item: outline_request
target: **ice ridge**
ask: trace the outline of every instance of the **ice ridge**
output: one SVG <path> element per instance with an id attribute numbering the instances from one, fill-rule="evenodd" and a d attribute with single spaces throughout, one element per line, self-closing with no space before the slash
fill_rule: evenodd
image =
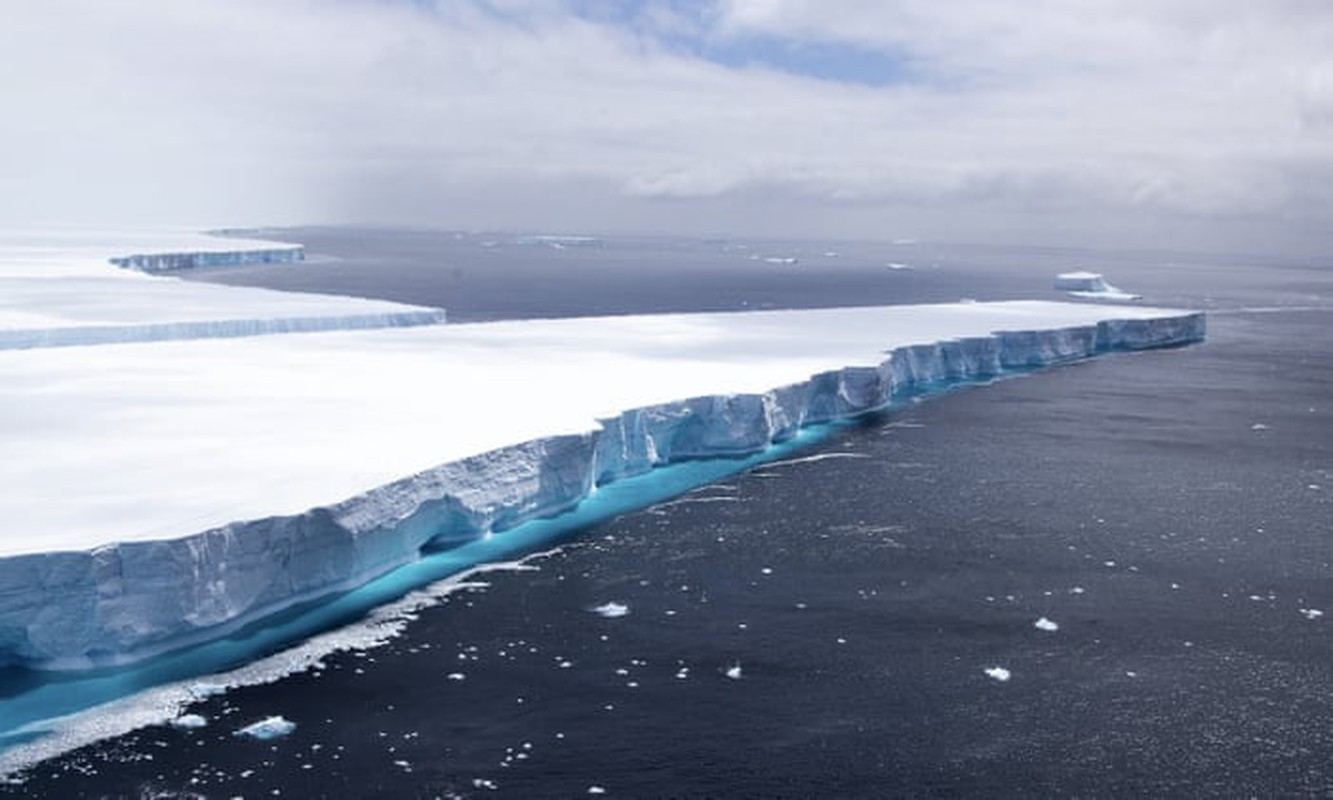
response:
<path id="1" fill-rule="evenodd" d="M 423 551 L 483 536 L 572 508 L 601 485 L 676 461 L 758 453 L 809 425 L 860 415 L 903 399 L 955 385 L 1114 352 L 1182 345 L 1203 340 L 1206 322 L 1200 312 L 1103 323 L 1047 330 L 1014 331 L 893 349 L 877 364 L 821 372 L 805 381 L 756 394 L 705 396 L 623 411 L 588 432 L 537 439 L 431 468 L 339 502 L 299 514 L 236 522 L 179 539 L 111 544 L 87 551 L 17 555 L 0 560 L 0 662 L 55 670 L 125 663 L 218 636 L 290 606 L 351 588 L 419 558 Z"/>

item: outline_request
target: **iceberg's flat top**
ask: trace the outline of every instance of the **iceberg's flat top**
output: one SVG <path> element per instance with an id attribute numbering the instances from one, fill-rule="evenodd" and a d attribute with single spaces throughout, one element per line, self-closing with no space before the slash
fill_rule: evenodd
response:
<path id="1" fill-rule="evenodd" d="M 237 239 L 224 239 L 196 234 L 137 235 L 4 232 L 0 234 L 0 339 L 7 333 L 107 326 L 135 326 L 239 320 L 335 318 L 420 312 L 428 309 L 382 301 L 222 286 L 163 279 L 109 265 L 108 258 L 133 254 L 175 252 L 212 253 L 291 248 L 297 245 Z"/>
<path id="2" fill-rule="evenodd" d="M 878 364 L 893 347 L 1009 331 L 1088 326 L 1105 319 L 1144 319 L 1181 315 L 1176 311 L 1033 301 L 814 310 L 548 320 L 273 336 L 0 351 L 0 517 L 8 522 L 0 555 L 86 548 L 115 541 L 170 538 L 240 520 L 292 513 L 335 502 L 432 466 L 540 437 L 593 430 L 598 419 L 632 408 L 697 396 L 760 392 L 805 380 L 813 374 L 846 366 Z M 145 291 L 170 280 L 125 274 L 124 283 Z M 282 294 L 294 304 L 309 299 Z"/>

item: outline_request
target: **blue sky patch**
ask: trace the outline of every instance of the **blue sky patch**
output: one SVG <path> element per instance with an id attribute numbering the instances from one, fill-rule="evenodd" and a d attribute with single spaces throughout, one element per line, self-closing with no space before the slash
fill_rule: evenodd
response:
<path id="1" fill-rule="evenodd" d="M 713 29 L 714 5 L 693 0 L 639 0 L 610 4 L 596 0 L 572 0 L 572 10 L 580 17 L 588 21 L 626 30 L 678 53 L 732 68 L 759 67 L 820 80 L 876 87 L 915 82 L 922 77 L 914 71 L 912 61 L 902 53 L 889 52 L 851 44 L 810 41 L 768 35 L 717 36 Z M 651 9 L 668 14 L 675 22 L 664 29 Z"/>

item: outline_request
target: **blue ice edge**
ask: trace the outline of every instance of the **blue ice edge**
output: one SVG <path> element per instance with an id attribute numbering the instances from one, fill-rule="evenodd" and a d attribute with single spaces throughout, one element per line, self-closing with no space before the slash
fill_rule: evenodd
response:
<path id="1" fill-rule="evenodd" d="M 632 511 L 645 508 L 792 453 L 820 441 L 836 430 L 858 422 L 849 420 L 808 427 L 794 437 L 750 457 L 709 459 L 676 463 L 599 488 L 575 508 L 549 518 L 532 520 L 509 530 L 426 555 L 364 585 L 317 603 L 309 603 L 252 623 L 229 636 L 154 657 L 128 666 L 72 672 L 17 672 L 0 676 L 0 752 L 44 735 L 38 723 L 80 711 L 156 686 L 221 672 L 272 653 L 314 634 L 356 621 L 372 609 L 399 598 L 409 592 L 480 565 L 513 560 L 566 540 L 582 529 Z"/>
<path id="2" fill-rule="evenodd" d="M 315 634 L 350 622 L 411 590 L 481 565 L 534 552 L 589 525 L 663 500 L 785 455 L 852 421 L 931 394 L 1107 353 L 1184 345 L 1203 340 L 1205 319 L 1200 312 L 1138 320 L 1114 320 L 1073 328 L 1013 332 L 895 349 L 877 366 L 843 368 L 759 395 L 701 397 L 624 412 L 593 432 L 528 442 L 439 467 L 306 514 L 243 522 L 177 540 L 116 544 L 88 552 L 39 554 L 0 559 L 0 655 L 15 665 L 0 675 L 0 753 L 44 735 L 44 722 L 174 681 L 233 668 Z"/>

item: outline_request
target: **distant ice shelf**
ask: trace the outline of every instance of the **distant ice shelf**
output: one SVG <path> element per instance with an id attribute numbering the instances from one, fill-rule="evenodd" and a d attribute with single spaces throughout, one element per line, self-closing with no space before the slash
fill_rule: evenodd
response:
<path id="1" fill-rule="evenodd" d="M 362 299 L 221 286 L 153 277 L 145 272 L 162 272 L 192 266 L 267 262 L 297 259 L 302 246 L 241 239 L 222 239 L 192 234 L 123 237 L 114 234 L 53 232 L 0 235 L 0 350 L 259 335 L 314 331 L 431 325 L 445 321 L 444 310 Z M 112 263 L 136 268 L 116 269 Z"/>
<path id="2" fill-rule="evenodd" d="M 165 272 L 202 267 L 231 266 L 253 264 L 292 263 L 302 261 L 305 255 L 303 246 L 297 244 L 287 245 L 269 245 L 258 246 L 239 246 L 234 249 L 220 250 L 205 249 L 163 253 L 151 252 L 109 257 L 109 262 L 114 265 L 150 273 Z"/>
<path id="3" fill-rule="evenodd" d="M 0 480 L 6 488 L 0 507 L 9 531 L 0 543 L 0 662 L 59 669 L 123 663 L 217 636 L 289 606 L 346 590 L 418 559 L 424 550 L 493 534 L 576 506 L 599 486 L 677 461 L 758 453 L 812 424 L 853 417 L 924 392 L 1111 352 L 1180 345 L 1204 338 L 1204 316 L 1196 312 L 1034 301 L 510 322 L 119 344 L 0 352 Z M 279 319 L 310 297 L 282 294 L 268 310 Z M 172 281 L 114 270 L 147 292 Z M 128 288 L 116 297 L 131 306 L 135 293 Z"/>

